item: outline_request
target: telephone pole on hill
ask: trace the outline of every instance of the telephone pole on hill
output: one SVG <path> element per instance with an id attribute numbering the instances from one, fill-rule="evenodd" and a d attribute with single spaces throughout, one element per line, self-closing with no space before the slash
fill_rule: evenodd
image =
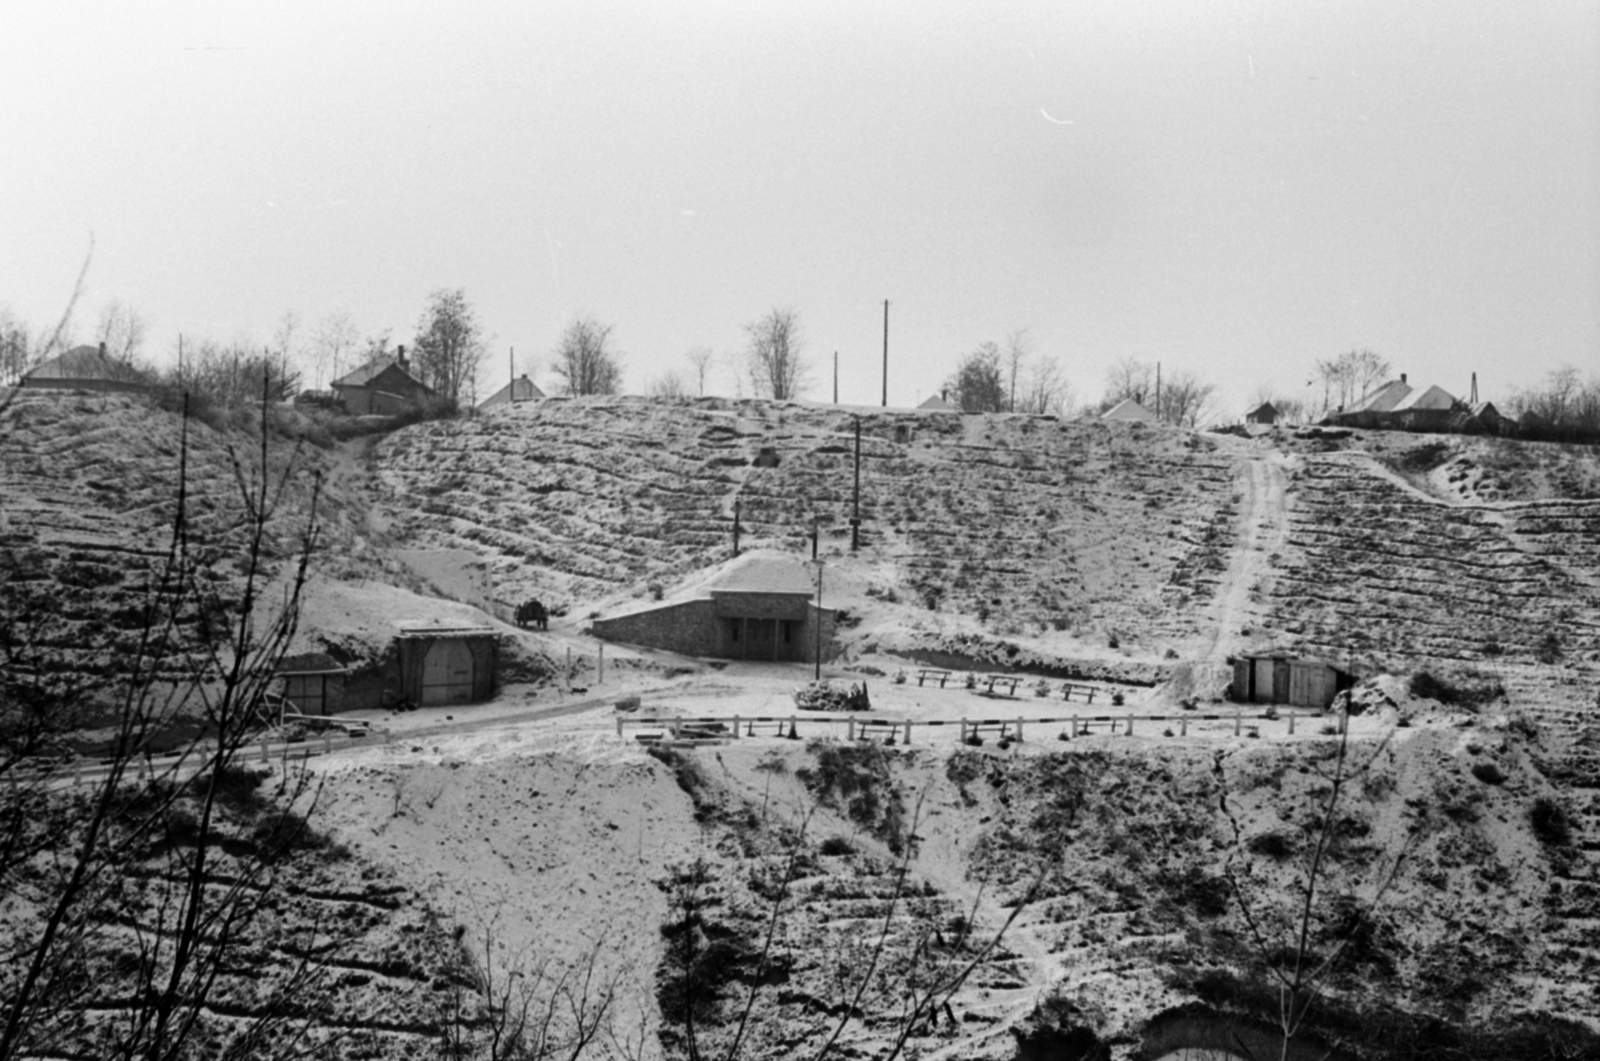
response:
<path id="1" fill-rule="evenodd" d="M 882 406 L 887 408 L 887 381 L 888 359 L 888 334 L 889 312 L 889 300 L 884 300 L 883 341 L 883 370 L 882 393 Z"/>

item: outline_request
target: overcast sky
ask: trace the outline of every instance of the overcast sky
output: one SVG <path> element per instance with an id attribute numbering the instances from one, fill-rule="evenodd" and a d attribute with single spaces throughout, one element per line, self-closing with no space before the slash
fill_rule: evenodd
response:
<path id="1" fill-rule="evenodd" d="M 562 326 L 580 313 L 614 324 L 630 390 L 686 365 L 691 347 L 738 351 L 745 324 L 777 305 L 799 312 L 819 400 L 831 398 L 831 356 L 838 350 L 842 401 L 878 403 L 884 298 L 889 300 L 889 402 L 907 406 L 936 391 L 964 351 L 1018 328 L 1065 367 L 1081 399 L 1099 397 L 1109 363 L 1129 355 L 1213 378 L 1234 415 L 1262 382 L 1303 396 L 1313 360 L 1365 346 L 1418 379 L 1464 394 L 1472 370 L 1491 399 L 1564 363 L 1600 372 L 1600 3 L 1576 2 L 1180 2 L 898 3 L 433 3 L 8 3 L 0 17 L 0 303 L 39 327 L 61 311 L 93 234 L 95 248 L 77 336 L 86 340 L 102 305 L 119 298 L 151 319 L 150 357 L 164 361 L 179 335 L 266 340 L 287 309 L 312 327 L 333 309 L 347 309 L 363 332 L 408 343 L 431 289 L 463 287 L 492 341 L 486 384 L 504 380 L 508 346 L 542 377 Z"/>

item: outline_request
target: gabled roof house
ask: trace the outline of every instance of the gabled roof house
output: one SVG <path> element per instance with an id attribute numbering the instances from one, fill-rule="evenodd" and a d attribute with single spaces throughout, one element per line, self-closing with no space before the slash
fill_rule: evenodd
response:
<path id="1" fill-rule="evenodd" d="M 80 345 L 38 365 L 22 378 L 19 386 L 32 389 L 62 389 L 110 392 L 143 392 L 149 389 L 149 379 L 133 365 L 108 354 L 105 343 L 97 345 Z"/>
<path id="2" fill-rule="evenodd" d="M 436 392 L 414 376 L 403 346 L 398 348 L 395 357 L 380 356 L 348 374 L 332 382 L 331 387 L 339 396 L 348 411 L 354 415 L 394 415 L 436 396 Z"/>

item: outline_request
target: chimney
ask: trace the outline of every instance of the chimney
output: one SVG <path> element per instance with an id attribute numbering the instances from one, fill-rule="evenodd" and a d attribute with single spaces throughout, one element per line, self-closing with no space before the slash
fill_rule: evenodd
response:
<path id="1" fill-rule="evenodd" d="M 396 365 L 403 371 L 409 371 L 409 367 L 405 352 L 405 345 L 398 345 L 396 355 Z"/>
<path id="2" fill-rule="evenodd" d="M 1400 375 L 1400 381 L 1403 385 L 1407 383 L 1407 374 L 1403 372 Z"/>
<path id="3" fill-rule="evenodd" d="M 948 393 L 947 389 L 942 389 L 940 397 L 944 401 L 948 401 Z"/>
<path id="4" fill-rule="evenodd" d="M 107 355 L 107 342 L 101 341 L 98 346 L 98 354 L 103 360 Z"/>

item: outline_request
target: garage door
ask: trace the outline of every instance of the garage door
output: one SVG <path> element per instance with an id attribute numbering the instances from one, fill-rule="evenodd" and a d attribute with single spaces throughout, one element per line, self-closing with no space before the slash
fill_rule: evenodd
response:
<path id="1" fill-rule="evenodd" d="M 466 643 L 458 640 L 440 640 L 431 645 L 424 660 L 421 699 L 423 706 L 471 703 L 474 683 L 474 663 L 472 655 Z"/>

